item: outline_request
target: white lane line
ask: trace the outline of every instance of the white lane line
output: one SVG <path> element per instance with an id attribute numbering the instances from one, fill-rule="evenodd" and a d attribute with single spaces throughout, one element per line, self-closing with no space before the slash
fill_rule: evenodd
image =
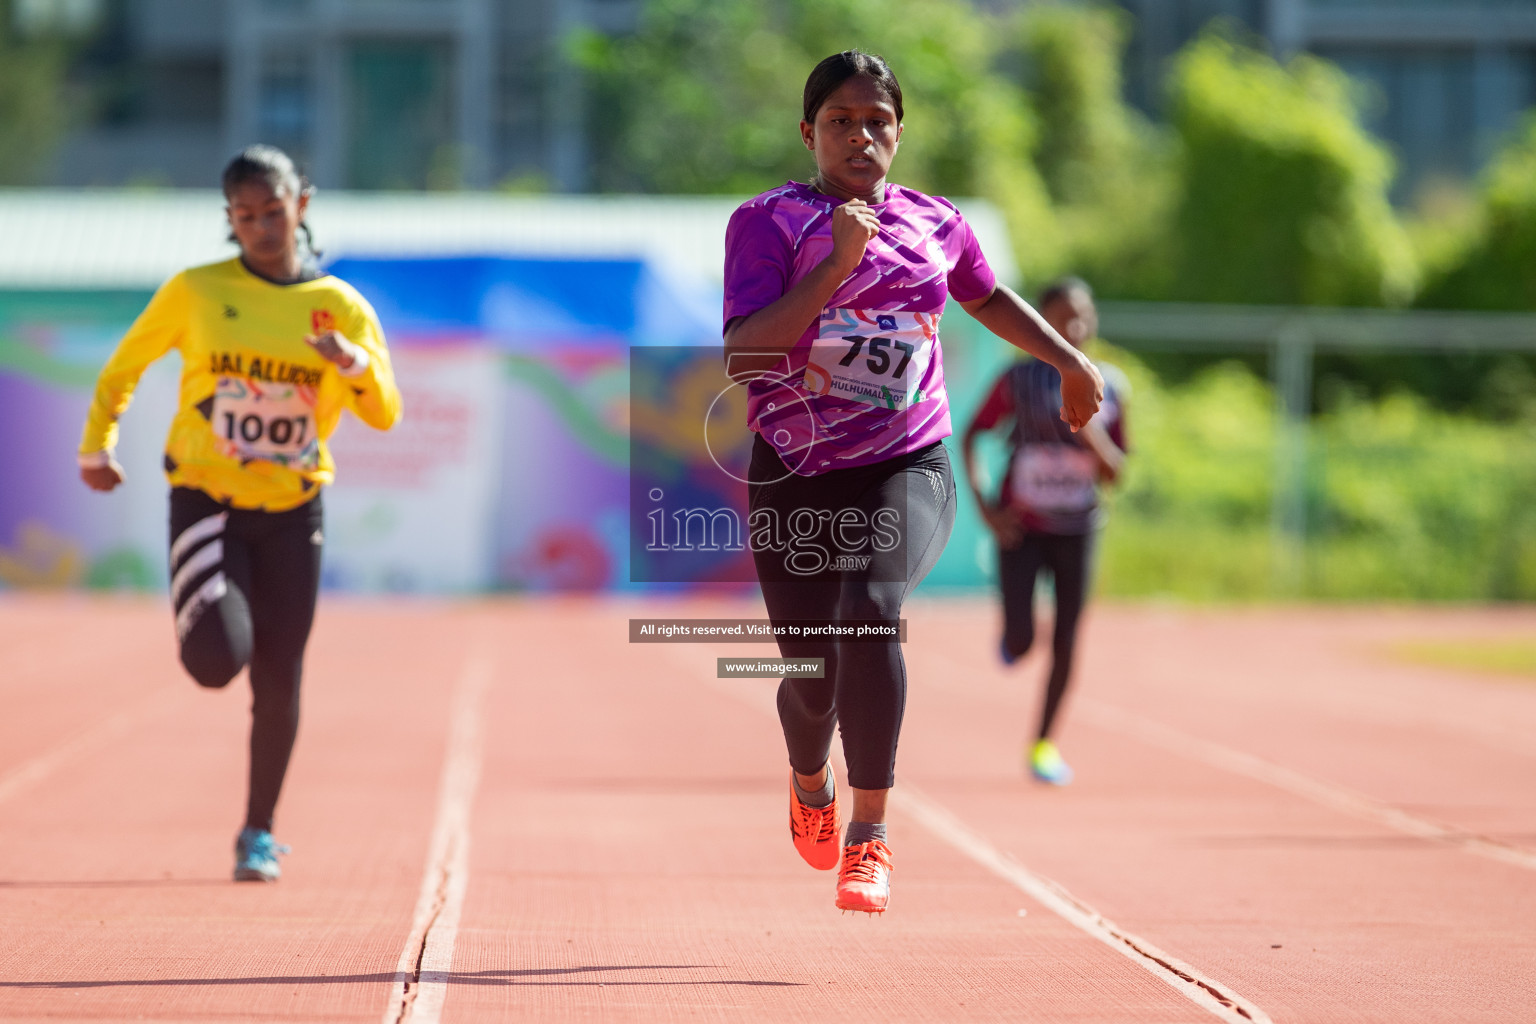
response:
<path id="1" fill-rule="evenodd" d="M 142 724 L 167 709 L 175 698 L 185 690 L 161 690 L 130 707 L 78 733 L 63 743 L 21 764 L 0 776 L 0 804 L 11 799 L 43 781 L 77 757 Z"/>
<path id="2" fill-rule="evenodd" d="M 485 695 L 494 672 L 490 655 L 482 650 L 471 653 L 458 680 L 452 699 L 445 755 L 427 861 L 411 928 L 401 955 L 382 1024 L 437 1024 L 441 1017 L 469 872 L 471 810 L 480 777 L 483 743 L 481 715 Z"/>
<path id="3" fill-rule="evenodd" d="M 1210 1013 L 1232 1024 L 1273 1024 L 1264 1012 L 1226 987 L 1148 942 L 1118 926 L 1051 879 L 1031 871 L 909 783 L 901 782 L 891 793 L 891 804 L 968 858 L 1008 882 L 1086 934 L 1110 947 Z"/>
<path id="4" fill-rule="evenodd" d="M 1029 870 L 1010 854 L 1005 853 L 908 782 L 902 782 L 890 792 L 892 805 L 967 857 L 1031 897 L 1052 912 L 1141 967 L 1203 1009 L 1230 1024 L 1272 1024 L 1271 1018 L 1254 1004 L 1142 938 L 1117 926 L 1052 879 Z M 777 719 L 774 690 L 739 680 L 705 678 L 720 690 Z M 700 665 L 669 645 L 663 649 L 692 673 L 697 673 Z"/>
<path id="5" fill-rule="evenodd" d="M 1536 870 L 1536 852 L 1420 818 L 1391 805 L 1345 787 L 1318 780 L 1268 760 L 1184 732 L 1096 700 L 1084 699 L 1078 701 L 1075 714 L 1091 723 L 1170 752 L 1239 775 L 1253 779 L 1347 815 L 1372 822 L 1424 840 L 1452 845 L 1470 853 L 1527 870 Z"/>

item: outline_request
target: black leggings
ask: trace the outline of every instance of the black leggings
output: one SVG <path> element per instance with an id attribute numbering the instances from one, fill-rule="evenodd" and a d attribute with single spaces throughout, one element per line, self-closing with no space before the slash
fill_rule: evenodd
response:
<path id="1" fill-rule="evenodd" d="M 172 596 L 182 664 L 202 687 L 223 688 L 247 665 L 253 694 L 247 827 L 269 830 L 297 731 L 302 660 L 313 619 L 320 576 L 322 541 L 322 504 L 319 496 L 299 508 L 277 513 L 230 508 L 197 489 L 173 488 L 170 505 Z"/>
<path id="2" fill-rule="evenodd" d="M 1053 642 L 1053 657 L 1038 732 L 1039 738 L 1048 738 L 1069 683 L 1080 617 L 1085 603 L 1093 534 L 1067 535 L 1025 532 L 1018 547 L 999 549 L 999 571 L 1004 613 L 1004 647 L 1011 659 L 1024 655 L 1033 644 L 1035 629 L 1033 604 L 1036 578 L 1042 568 L 1048 568 L 1053 575 L 1056 606 Z"/>
<path id="3" fill-rule="evenodd" d="M 855 622 L 899 620 L 903 601 L 937 561 L 952 530 L 955 516 L 955 489 L 947 452 L 941 442 L 874 465 L 836 470 L 812 477 L 790 475 L 775 451 L 760 436 L 755 439 L 748 487 L 753 523 L 764 524 L 760 514 L 770 514 L 780 529 L 808 535 L 813 521 L 821 531 L 777 552 L 754 539 L 753 553 L 769 616 L 776 624 L 798 621 Z M 784 658 L 825 658 L 823 679 L 784 678 L 778 692 L 778 708 L 793 771 L 812 776 L 827 762 L 835 726 L 841 728 L 850 787 L 877 790 L 893 786 L 896 749 L 906 698 L 906 671 L 899 642 L 822 638 L 794 639 L 780 635 L 777 643 Z M 817 549 L 845 561 L 821 566 Z"/>

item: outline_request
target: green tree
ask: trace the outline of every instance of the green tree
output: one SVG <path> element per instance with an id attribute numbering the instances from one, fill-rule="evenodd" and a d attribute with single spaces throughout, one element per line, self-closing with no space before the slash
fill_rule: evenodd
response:
<path id="1" fill-rule="evenodd" d="M 0 185 L 32 184 L 62 134 L 66 118 L 64 87 L 66 55 L 64 46 L 56 41 L 19 39 L 14 32 L 15 21 L 14 0 L 0 0 Z"/>
<path id="2" fill-rule="evenodd" d="M 1418 303 L 1426 307 L 1495 310 L 1536 310 L 1536 179 L 1536 114 L 1526 121 L 1486 171 L 1481 187 L 1473 237 L 1459 258 L 1427 286 Z"/>
<path id="3" fill-rule="evenodd" d="M 1121 61 L 1129 28 L 1129 16 L 1119 9 L 1083 4 L 1041 3 L 1022 8 L 1019 28 L 1024 59 L 1023 80 L 1038 121 L 1038 145 L 1035 162 L 1055 202 L 1069 204 L 1104 202 L 1136 175 L 1135 162 L 1147 147 L 1149 127 L 1122 99 Z"/>
<path id="4" fill-rule="evenodd" d="M 1019 14 L 1017 28 L 1019 55 L 1019 77 L 1039 126 L 1034 161 L 1056 206 L 1064 246 L 1060 266 L 1086 275 L 1106 294 L 1120 295 L 1146 293 L 1157 269 L 1169 226 L 1174 185 L 1167 130 L 1156 128 L 1124 101 L 1121 64 L 1130 28 L 1130 18 L 1122 9 L 1095 4 L 1050 2 L 1026 5 Z"/>
<path id="5" fill-rule="evenodd" d="M 1362 129 L 1346 76 L 1331 63 L 1303 55 L 1284 65 L 1216 30 L 1194 41 L 1176 60 L 1170 82 L 1171 118 L 1182 146 L 1182 168 L 1170 297 L 1203 301 L 1366 306 L 1404 303 L 1413 296 L 1417 273 L 1409 243 L 1386 198 L 1392 171 L 1389 155 Z"/>
<path id="6" fill-rule="evenodd" d="M 577 40 L 577 55 L 593 80 L 595 183 L 604 191 L 754 193 L 788 178 L 806 179 L 814 166 L 797 133 L 804 79 L 816 62 L 830 53 L 856 46 L 885 56 L 903 83 L 906 127 L 892 179 L 938 195 L 985 196 L 1003 208 L 1027 273 L 1060 257 L 1049 197 L 1032 163 L 1033 121 L 1025 95 L 993 69 L 1001 21 L 962 0 L 785 0 L 771 5 L 749 0 L 649 0 L 634 34 L 617 38 L 589 34 Z"/>

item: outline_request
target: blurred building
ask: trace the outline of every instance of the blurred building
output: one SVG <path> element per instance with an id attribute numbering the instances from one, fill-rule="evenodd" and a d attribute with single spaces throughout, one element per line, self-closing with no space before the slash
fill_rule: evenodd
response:
<path id="1" fill-rule="evenodd" d="M 1439 177 L 1466 178 L 1477 170 L 1536 100 L 1536 0 L 1117 0 L 1135 16 L 1135 35 L 1127 61 L 1127 88 L 1135 104 L 1156 111 L 1168 59 L 1214 17 L 1226 17 L 1265 37 L 1279 56 L 1307 50 L 1335 62 L 1366 87 L 1366 121 L 1373 132 L 1389 143 L 1399 159 L 1398 198 L 1409 199 L 1417 188 Z"/>
<path id="2" fill-rule="evenodd" d="M 483 187 L 520 180 L 533 187 L 577 192 L 585 183 L 580 78 L 557 43 L 576 28 L 621 31 L 634 20 L 638 0 L 13 0 L 21 30 L 90 30 L 92 41 L 80 64 L 96 101 L 90 122 L 69 135 L 47 181 L 56 185 L 124 184 L 207 185 L 230 151 L 254 139 L 273 142 L 300 156 L 318 185 L 353 188 Z"/>

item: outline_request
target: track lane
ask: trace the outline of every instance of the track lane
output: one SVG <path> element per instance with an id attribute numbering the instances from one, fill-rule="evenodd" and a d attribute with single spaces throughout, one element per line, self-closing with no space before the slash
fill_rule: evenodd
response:
<path id="1" fill-rule="evenodd" d="M 1043 661 L 1034 657 L 1019 671 L 1004 670 L 991 656 L 995 625 L 985 606 L 937 602 L 915 611 L 908 663 L 928 684 L 914 689 L 904 736 L 904 765 L 931 790 L 942 780 L 944 800 L 971 821 L 990 813 L 993 840 L 1086 897 L 1119 921 L 1229 981 L 1280 1021 L 1510 1021 L 1522 1019 L 1533 989 L 1536 942 L 1527 924 L 1536 908 L 1536 874 L 1415 838 L 1178 752 L 1171 744 L 1149 744 L 1066 709 L 1061 741 L 1080 778 L 1065 792 L 1032 786 L 1021 778 L 1023 737 L 1036 718 Z M 1521 755 L 1477 742 L 1477 731 L 1401 704 L 1422 695 L 1380 693 L 1378 678 L 1357 676 L 1351 653 L 1360 632 L 1423 634 L 1421 618 L 1377 613 L 1295 615 L 1264 642 L 1247 614 L 1198 616 L 1185 628 L 1144 629 L 1150 618 L 1166 628 L 1166 613 L 1108 608 L 1095 614 L 1079 688 L 1085 705 L 1111 702 L 1120 711 L 1289 762 L 1340 768 L 1359 785 L 1386 776 L 1399 799 L 1437 790 L 1448 819 L 1516 821 L 1529 799 L 1532 775 L 1519 773 Z M 1467 687 L 1467 704 L 1497 703 L 1517 720 L 1533 711 L 1487 680 L 1441 678 L 1432 696 L 1446 703 Z M 1287 650 L 1298 634 L 1321 639 L 1307 650 L 1308 678 L 1296 684 Z M 1412 742 L 1364 717 L 1378 702 L 1392 721 L 1420 723 Z M 1286 709 L 1324 689 L 1310 722 Z M 1345 651 L 1329 669 L 1322 641 L 1332 637 Z M 948 638 L 943 649 L 921 643 L 924 635 Z M 1425 748 L 1447 752 L 1444 762 L 1420 757 Z"/>
<path id="2" fill-rule="evenodd" d="M 249 693 L 242 679 L 218 693 L 200 692 L 189 680 L 168 713 L 98 748 L 0 808 L 0 925 L 9 939 L 0 950 L 0 1019 L 103 1020 L 378 1019 L 406 933 L 425 851 L 448 711 L 438 644 L 454 647 L 469 626 L 454 610 L 439 606 L 395 607 L 324 602 L 308 661 L 304 721 L 279 816 L 278 836 L 295 847 L 279 885 L 235 885 L 227 880 L 243 800 Z M 135 632 L 164 623 L 160 602 L 148 602 L 100 624 L 107 642 L 115 628 Z M 166 665 L 113 663 L 110 643 L 102 643 L 100 669 L 159 675 Z"/>
<path id="3" fill-rule="evenodd" d="M 883 1020 L 1200 1021 L 1216 1019 L 1062 920 L 1046 913 L 1017 914 L 1032 902 L 1012 886 L 910 824 L 898 831 L 894 909 L 879 921 L 838 913 L 832 905 L 834 875 L 813 873 L 798 860 L 785 835 L 784 754 L 774 721 L 699 676 L 699 667 L 713 673 L 715 650 L 688 648 L 696 666 L 681 669 L 670 650 L 625 644 L 625 619 L 632 614 L 715 614 L 722 605 L 524 604 L 499 634 L 515 670 L 490 694 L 487 756 L 474 825 L 475 861 L 443 1020 L 820 1020 L 852 1014 Z M 771 680 L 722 684 L 757 688 L 771 700 Z"/>
<path id="4" fill-rule="evenodd" d="M 7 713 L 0 717 L 0 803 L 95 744 L 133 723 L 179 689 L 180 675 L 169 612 L 150 617 L 142 599 L 76 594 L 0 595 L 0 701 Z M 120 665 L 164 664 L 163 673 L 121 671 Z M 136 628 L 124 629 L 116 625 L 125 614 L 133 619 Z M 104 658 L 102 648 L 109 645 L 118 658 Z"/>
<path id="5" fill-rule="evenodd" d="M 929 836 L 898 809 L 896 903 L 884 921 L 840 917 L 831 907 L 831 880 L 802 866 L 783 837 L 782 747 L 772 722 L 722 688 L 773 684 L 700 682 L 718 653 L 761 653 L 758 647 L 632 647 L 622 642 L 628 614 L 759 615 L 755 602 L 494 601 L 474 604 L 327 601 L 311 648 L 304 723 L 278 832 L 297 849 L 279 886 L 234 886 L 225 881 L 243 786 L 247 690 L 205 694 L 179 676 L 159 601 L 104 603 L 92 623 L 104 653 L 28 669 L 40 708 L 65 687 L 103 720 L 170 682 L 167 709 L 69 757 L 0 807 L 0 1020 L 378 1019 L 388 999 L 423 875 L 448 734 L 452 685 L 477 637 L 488 636 L 498 664 L 487 693 L 485 778 L 472 818 L 474 852 L 455 954 L 443 981 L 443 1019 L 790 1020 L 871 1011 L 898 1020 L 1204 1021 L 1214 1019 Z M 1452 826 L 1530 845 L 1536 687 L 1395 663 L 1380 652 L 1401 637 L 1512 635 L 1536 625 L 1529 613 L 1096 609 L 1084 647 L 1082 715 L 1067 707 L 1063 742 L 1081 778 L 1066 792 L 1029 785 L 1018 772 L 1022 738 L 1036 711 L 1041 662 L 1007 673 L 991 659 L 995 613 L 987 601 L 915 603 L 902 774 L 985 838 L 1135 932 L 1242 993 L 1278 1021 L 1524 1021 L 1533 992 L 1535 874 L 1396 832 L 1095 722 L 1091 702 L 1255 755 Z M 66 644 L 75 629 L 73 599 L 50 599 L 0 619 L 0 634 Z M 78 704 L 36 729 L 44 754 L 83 728 Z M 677 668 L 676 654 L 699 662 L 692 676 Z"/>

